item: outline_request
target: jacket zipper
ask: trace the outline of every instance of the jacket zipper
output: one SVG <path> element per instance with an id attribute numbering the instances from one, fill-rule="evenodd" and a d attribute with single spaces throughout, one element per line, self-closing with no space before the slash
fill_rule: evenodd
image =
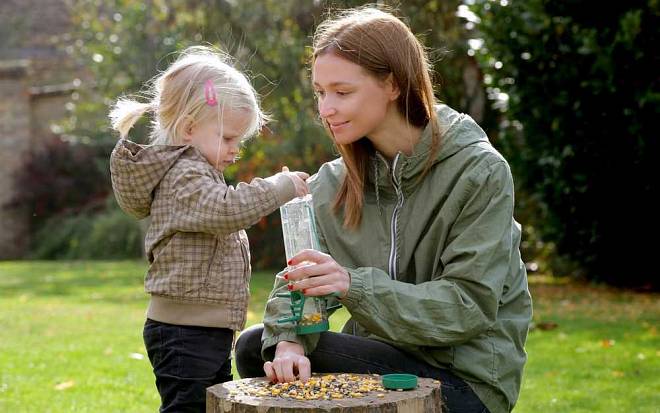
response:
<path id="1" fill-rule="evenodd" d="M 392 165 L 392 180 L 397 196 L 397 203 L 392 214 L 391 227 L 391 246 L 389 260 L 389 269 L 390 277 L 395 280 L 397 279 L 397 259 L 396 255 L 397 245 L 397 228 L 399 211 L 403 204 L 403 194 L 400 188 L 400 184 L 397 180 L 396 173 L 396 168 L 400 153 L 398 153 L 395 158 Z"/>

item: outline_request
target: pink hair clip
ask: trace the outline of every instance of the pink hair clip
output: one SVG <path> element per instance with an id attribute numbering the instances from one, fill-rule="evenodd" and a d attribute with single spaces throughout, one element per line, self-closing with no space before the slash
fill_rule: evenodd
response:
<path id="1" fill-rule="evenodd" d="M 218 103 L 217 97 L 213 81 L 210 79 L 206 81 L 205 86 L 205 97 L 207 105 L 212 106 L 216 106 Z"/>

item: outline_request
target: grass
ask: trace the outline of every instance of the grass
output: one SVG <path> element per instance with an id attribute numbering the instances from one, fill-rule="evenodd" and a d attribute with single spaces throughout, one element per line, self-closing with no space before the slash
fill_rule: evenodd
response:
<path id="1" fill-rule="evenodd" d="M 142 290 L 142 279 L 145 267 L 142 262 L 0 262 L 0 412 L 156 412 L 159 401 L 141 336 L 147 299 Z M 547 411 L 558 412 L 660 412 L 660 340 L 657 329 L 660 324 L 660 302 L 658 295 L 630 293 L 594 286 L 530 277 L 530 286 L 534 299 L 535 327 L 530 333 L 527 344 L 529 358 L 516 413 Z M 260 322 L 264 302 L 272 283 L 272 274 L 256 273 L 253 277 L 249 324 Z M 345 309 L 332 317 L 332 329 L 337 330 L 347 316 Z"/>
<path id="2" fill-rule="evenodd" d="M 536 327 L 530 334 L 526 345 L 529 361 L 526 367 L 519 405 L 515 412 L 660 412 L 660 339 L 657 332 L 660 322 L 660 297 L 656 294 L 636 294 L 602 287 L 567 283 L 553 284 L 531 277 L 530 289 L 534 299 L 534 319 Z"/>

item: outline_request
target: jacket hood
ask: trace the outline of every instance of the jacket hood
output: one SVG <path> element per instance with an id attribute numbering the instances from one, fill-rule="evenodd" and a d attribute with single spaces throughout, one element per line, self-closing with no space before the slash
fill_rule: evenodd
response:
<path id="1" fill-rule="evenodd" d="M 435 106 L 440 137 L 440 148 L 432 163 L 436 164 L 452 156 L 466 147 L 482 143 L 488 142 L 487 136 L 483 130 L 469 115 L 458 112 L 446 105 L 442 104 Z M 374 170 L 369 172 L 372 182 L 378 182 L 378 186 L 391 186 L 390 179 L 387 177 L 391 175 L 390 167 L 395 168 L 395 174 L 404 184 L 409 180 L 414 179 L 423 172 L 431 149 L 432 139 L 432 128 L 430 122 L 424 129 L 420 139 L 410 155 L 399 153 L 396 162 L 387 162 L 383 156 L 377 153 L 374 158 L 375 165 Z"/>
<path id="2" fill-rule="evenodd" d="M 112 152 L 110 163 L 111 180 L 116 199 L 123 210 L 130 215 L 138 219 L 144 218 L 150 215 L 151 205 L 153 198 L 153 191 L 158 186 L 165 175 L 179 158 L 193 147 L 189 146 L 151 145 L 140 145 L 125 139 L 120 139 Z"/>

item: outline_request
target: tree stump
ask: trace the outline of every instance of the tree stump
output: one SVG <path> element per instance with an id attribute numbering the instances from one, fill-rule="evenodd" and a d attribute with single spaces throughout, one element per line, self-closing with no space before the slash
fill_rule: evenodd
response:
<path id="1" fill-rule="evenodd" d="M 439 381 L 426 378 L 419 378 L 417 388 L 412 390 L 398 391 L 373 392 L 363 397 L 325 400 L 298 400 L 273 396 L 254 396 L 244 393 L 238 386 L 247 385 L 265 384 L 269 381 L 265 378 L 251 378 L 218 384 L 207 389 L 207 413 L 311 413 L 315 412 L 350 413 L 441 413 L 441 386 Z M 381 397 L 377 397 L 377 393 L 381 393 Z"/>

